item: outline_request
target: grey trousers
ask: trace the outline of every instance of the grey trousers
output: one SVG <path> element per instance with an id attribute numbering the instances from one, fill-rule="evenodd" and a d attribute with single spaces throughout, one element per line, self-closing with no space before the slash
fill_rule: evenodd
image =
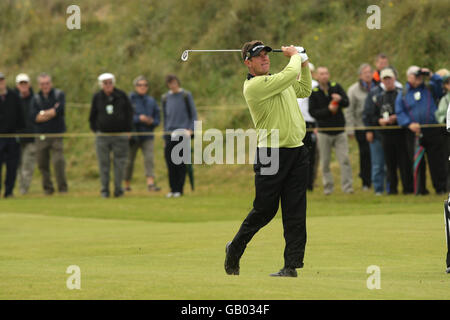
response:
<path id="1" fill-rule="evenodd" d="M 333 192 L 334 188 L 334 183 L 332 174 L 330 169 L 331 153 L 333 148 L 335 148 L 335 153 L 341 169 L 341 180 L 342 190 L 346 193 L 350 193 L 354 191 L 353 186 L 352 171 L 348 154 L 349 152 L 347 136 L 345 132 L 335 135 L 318 132 L 318 142 L 320 157 L 320 161 L 323 177 L 324 194 L 329 194 Z"/>
<path id="2" fill-rule="evenodd" d="M 35 143 L 36 144 L 37 160 L 39 169 L 42 175 L 42 183 L 45 194 L 50 194 L 54 192 L 53 184 L 51 179 L 50 166 L 50 160 L 53 164 L 54 172 L 59 192 L 68 192 L 68 187 L 65 172 L 65 162 L 63 148 L 63 138 L 52 138 L 46 137 L 43 139 L 38 138 Z"/>
<path id="3" fill-rule="evenodd" d="M 125 181 L 131 181 L 133 174 L 134 164 L 137 153 L 140 148 L 143 154 L 145 171 L 146 177 L 154 177 L 154 151 L 153 153 L 154 147 L 154 139 L 148 139 L 141 141 L 142 140 L 137 141 L 130 146 L 129 155 L 127 161 L 126 169 L 125 174 Z"/>
<path id="4" fill-rule="evenodd" d="M 114 193 L 117 194 L 123 192 L 122 185 L 129 148 L 129 138 L 125 136 L 98 136 L 96 139 L 96 150 L 98 159 L 101 184 L 101 192 L 109 194 L 110 171 L 111 161 L 111 152 L 112 154 L 112 160 L 114 168 Z"/>
<path id="5" fill-rule="evenodd" d="M 37 158 L 36 151 L 36 146 L 35 142 L 29 142 L 25 143 L 21 143 L 21 156 L 18 170 L 19 188 L 21 194 L 25 194 L 28 192 L 32 179 L 34 171 Z"/>

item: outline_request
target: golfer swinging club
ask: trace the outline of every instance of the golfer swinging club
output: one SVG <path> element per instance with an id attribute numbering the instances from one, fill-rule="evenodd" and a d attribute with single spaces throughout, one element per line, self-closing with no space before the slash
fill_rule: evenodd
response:
<path id="1" fill-rule="evenodd" d="M 256 154 L 256 161 L 254 165 L 256 194 L 252 209 L 242 224 L 234 239 L 226 244 L 225 272 L 230 275 L 239 275 L 240 268 L 239 261 L 247 245 L 255 234 L 263 227 L 271 221 L 276 214 L 281 199 L 282 219 L 286 244 L 284 254 L 284 267 L 278 272 L 270 275 L 278 277 L 297 277 L 296 267 L 302 269 L 306 242 L 306 200 L 308 157 L 307 150 L 302 141 L 306 132 L 306 125 L 297 103 L 297 98 L 304 98 L 311 95 L 311 75 L 308 65 L 308 58 L 302 47 L 282 47 L 283 55 L 291 59 L 283 71 L 277 74 L 269 74 L 270 62 L 268 54 L 272 49 L 259 41 L 255 40 L 245 43 L 242 49 L 242 57 L 249 72 L 243 88 L 243 92 L 258 134 L 258 148 Z M 269 137 L 273 130 L 278 130 L 279 138 L 278 150 L 279 162 L 278 170 L 274 175 L 263 175 L 260 168 L 268 166 L 260 157 L 264 154 L 269 155 L 275 151 L 271 147 Z"/>

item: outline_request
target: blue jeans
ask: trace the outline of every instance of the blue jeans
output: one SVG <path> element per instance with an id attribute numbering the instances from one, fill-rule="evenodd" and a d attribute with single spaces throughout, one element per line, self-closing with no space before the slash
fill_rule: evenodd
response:
<path id="1" fill-rule="evenodd" d="M 372 181 L 375 193 L 383 193 L 385 189 L 385 182 L 386 184 L 386 192 L 389 188 L 386 182 L 386 177 L 385 166 L 384 153 L 382 145 L 381 139 L 374 134 L 374 140 L 370 143 L 370 147 L 371 165 L 372 165 L 371 172 Z"/>

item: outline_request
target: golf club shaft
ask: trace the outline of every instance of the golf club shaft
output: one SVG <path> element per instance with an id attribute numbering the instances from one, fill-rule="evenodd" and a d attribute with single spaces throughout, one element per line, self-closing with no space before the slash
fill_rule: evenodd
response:
<path id="1" fill-rule="evenodd" d="M 197 50 L 191 49 L 193 50 L 185 50 L 182 55 L 181 58 L 182 61 L 187 61 L 189 57 L 189 52 L 241 52 L 241 49 L 231 49 L 213 50 Z M 282 52 L 282 50 L 280 49 L 273 49 L 272 52 Z"/>

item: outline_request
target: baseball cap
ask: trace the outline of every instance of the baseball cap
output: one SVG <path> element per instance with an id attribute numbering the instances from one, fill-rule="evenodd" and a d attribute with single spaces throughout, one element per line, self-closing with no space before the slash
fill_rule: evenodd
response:
<path id="1" fill-rule="evenodd" d="M 0 79 L 5 79 L 5 75 L 1 72 L 0 73 Z"/>
<path id="2" fill-rule="evenodd" d="M 114 75 L 110 73 L 105 73 L 101 74 L 98 78 L 98 81 L 103 82 L 101 81 L 109 80 L 113 80 L 114 82 L 115 78 Z"/>
<path id="3" fill-rule="evenodd" d="M 380 78 L 383 79 L 387 77 L 395 78 L 395 74 L 392 69 L 388 68 L 386 68 L 382 70 L 380 74 Z"/>
<path id="4" fill-rule="evenodd" d="M 20 83 L 21 82 L 25 82 L 29 83 L 30 81 L 30 79 L 28 75 L 23 73 L 22 73 L 18 75 L 17 74 L 16 80 L 16 84 Z"/>
<path id="5" fill-rule="evenodd" d="M 258 55 L 262 50 L 266 50 L 266 52 L 271 52 L 272 48 L 268 46 L 264 45 L 265 44 L 261 41 L 257 40 L 255 40 L 245 43 L 242 49 L 242 56 L 244 60 L 244 61 Z"/>
<path id="6" fill-rule="evenodd" d="M 421 68 L 415 65 L 413 65 L 411 66 L 407 69 L 406 75 L 408 76 L 409 75 L 418 75 L 420 72 Z"/>

